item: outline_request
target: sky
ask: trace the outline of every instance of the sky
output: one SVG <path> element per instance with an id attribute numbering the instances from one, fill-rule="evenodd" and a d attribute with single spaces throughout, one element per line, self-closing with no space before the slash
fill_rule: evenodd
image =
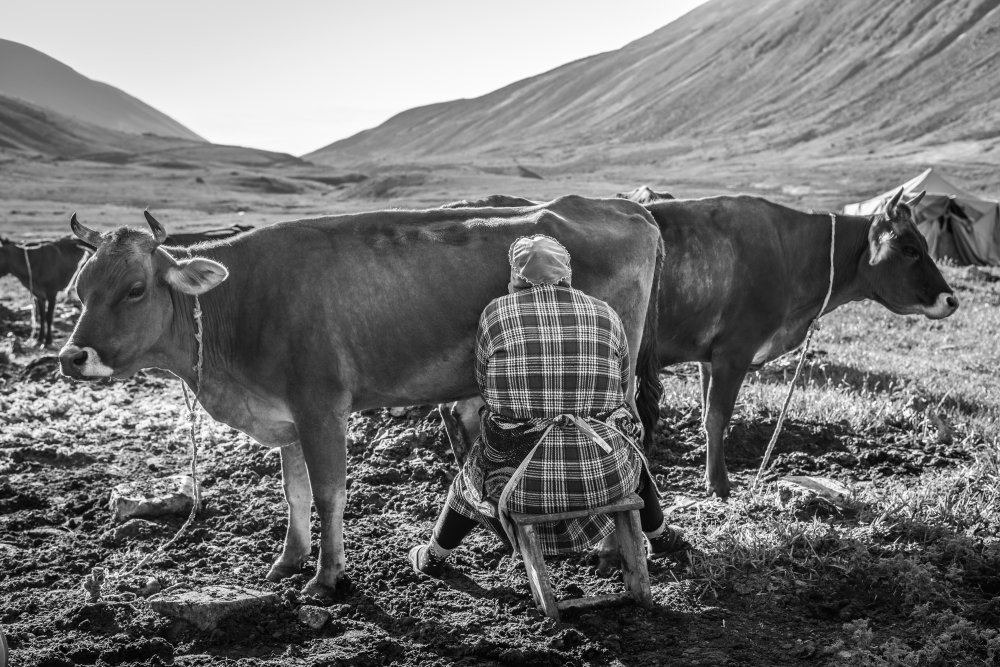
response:
<path id="1" fill-rule="evenodd" d="M 25 0 L 3 3 L 0 37 L 35 48 L 91 78 L 114 86 L 156 108 L 214 143 L 242 145 L 300 155 L 379 124 L 399 111 L 431 103 L 478 96 L 577 59 L 621 47 L 671 22 L 706 0 L 503 0 L 490 3 L 474 0 Z"/>

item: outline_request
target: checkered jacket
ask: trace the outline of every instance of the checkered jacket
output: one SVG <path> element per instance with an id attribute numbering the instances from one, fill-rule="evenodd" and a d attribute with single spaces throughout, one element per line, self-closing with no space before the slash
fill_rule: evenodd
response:
<path id="1" fill-rule="evenodd" d="M 546 285 L 519 292 L 493 300 L 481 316 L 476 351 L 476 377 L 487 408 L 483 416 L 485 434 L 515 428 L 521 434 L 537 433 L 531 445 L 548 432 L 508 500 L 508 511 L 520 513 L 550 513 L 601 506 L 619 499 L 638 488 L 643 462 L 635 445 L 640 435 L 638 422 L 624 401 L 629 378 L 628 346 L 621 320 L 609 305 L 572 288 Z M 481 518 L 495 501 L 528 451 L 502 437 L 476 439 L 463 469 L 453 483 L 448 502 L 454 510 L 471 518 Z M 544 554 L 579 551 L 594 545 L 613 530 L 613 519 L 604 515 L 537 526 Z M 589 420 L 592 428 L 612 447 L 608 454 L 572 424 L 549 426 L 558 415 L 565 413 L 602 418 Z"/>
<path id="2" fill-rule="evenodd" d="M 542 285 L 495 299 L 486 308 L 480 318 L 476 350 L 476 378 L 483 398 L 490 409 L 505 416 L 522 419 L 554 416 L 564 413 L 592 415 L 613 409 L 622 404 L 629 381 L 629 358 L 627 341 L 621 319 L 608 304 L 569 287 Z"/>

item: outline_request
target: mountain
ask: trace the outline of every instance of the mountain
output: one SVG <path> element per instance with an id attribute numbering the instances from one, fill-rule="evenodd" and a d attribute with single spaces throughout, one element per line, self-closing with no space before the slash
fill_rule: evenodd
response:
<path id="1" fill-rule="evenodd" d="M 112 86 L 91 80 L 60 62 L 34 49 L 16 42 L 0 39 L 0 94 L 21 100 L 97 126 L 120 132 L 139 134 L 147 133 L 196 141 L 205 141 L 202 137 L 163 113 Z"/>
<path id="2" fill-rule="evenodd" d="M 209 162 L 254 166 L 301 165 L 304 161 L 287 154 L 242 147 L 217 145 L 200 140 L 145 134 L 140 135 L 117 131 L 76 119 L 22 100 L 0 95 L 0 148 L 37 153 L 50 158 L 67 159 L 80 159 L 117 164 L 134 163 L 185 163 L 198 164 Z"/>
<path id="3" fill-rule="evenodd" d="M 1000 144 L 1000 76 L 1000 0 L 712 0 L 673 22 L 618 50 L 588 57 L 479 97 L 435 104 L 404 111 L 381 125 L 336 142 L 303 157 L 317 163 L 336 164 L 529 157 L 566 163 L 589 154 L 609 159 L 645 152 L 671 155 L 722 148 L 729 154 L 794 149 L 817 153 L 862 152 L 889 145 L 974 142 L 983 153 Z"/>

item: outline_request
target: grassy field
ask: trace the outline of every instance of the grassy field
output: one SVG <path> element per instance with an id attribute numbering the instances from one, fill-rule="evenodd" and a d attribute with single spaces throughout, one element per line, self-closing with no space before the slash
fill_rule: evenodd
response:
<path id="1" fill-rule="evenodd" d="M 673 523 L 680 525 L 697 548 L 688 565 L 651 565 L 655 610 L 610 610 L 550 623 L 531 611 L 523 570 L 509 564 L 496 542 L 477 535 L 459 556 L 459 563 L 480 588 L 473 592 L 429 584 L 410 573 L 401 554 L 429 530 L 455 470 L 431 412 L 416 408 L 402 419 L 381 411 L 353 418 L 347 540 L 352 591 L 330 608 L 339 620 L 313 633 L 295 621 L 301 578 L 270 587 L 285 596 L 276 611 L 206 634 L 156 618 L 123 588 L 110 616 L 84 602 L 77 582 L 96 563 L 120 558 L 123 550 L 149 551 L 171 534 L 181 520 L 166 520 L 125 542 L 113 540 L 105 493 L 116 483 L 185 469 L 186 459 L 178 384 L 150 373 L 124 383 L 83 385 L 56 379 L 50 351 L 21 349 L 28 335 L 27 294 L 11 277 L 0 279 L 0 566 L 12 574 L 0 578 L 0 623 L 8 630 L 17 664 L 160 664 L 208 664 L 189 657 L 203 654 L 245 665 L 321 664 L 334 642 L 359 664 L 777 665 L 989 665 L 1000 659 L 1000 351 L 1000 270 L 945 266 L 942 271 L 963 304 L 953 317 L 940 321 L 896 316 L 872 303 L 847 304 L 822 320 L 763 483 L 750 489 L 798 359 L 790 354 L 747 378 L 728 436 L 727 460 L 736 491 L 728 503 L 705 499 L 702 480 L 704 456 L 696 369 L 687 364 L 665 370 L 661 417 L 650 458 Z M 284 523 L 275 455 L 255 452 L 246 437 L 218 424 L 205 424 L 203 472 L 213 483 L 209 510 L 177 552 L 154 561 L 156 577 L 171 583 L 241 582 L 260 587 L 263 570 L 279 545 Z M 70 208 L 93 211 L 82 218 L 98 227 L 141 221 L 141 206 L 93 192 L 55 197 L 42 186 L 14 190 L 2 206 L 16 213 L 0 231 L 18 237 L 57 232 Z M 560 184 L 509 179 L 435 181 L 433 175 L 385 200 L 350 200 L 349 208 L 417 205 L 478 195 L 471 186 L 541 198 Z M 257 224 L 324 210 L 330 201 L 349 200 L 349 190 L 308 188 L 293 201 L 255 195 L 244 214 Z M 211 209 L 230 194 L 188 208 L 182 193 L 158 181 L 164 223 L 184 218 L 185 228 L 233 223 L 235 212 Z M 606 589 L 581 558 L 554 563 L 560 593 Z M 848 490 L 836 498 L 784 480 L 788 475 L 833 480 Z M 59 306 L 56 347 L 62 343 L 77 314 L 71 305 Z M 615 189 L 615 183 L 595 177 L 583 189 Z M 130 174 L 114 186 L 120 189 L 143 175 Z M 355 630 L 371 638 L 351 648 Z M 393 436 L 376 446 L 374 434 Z"/>

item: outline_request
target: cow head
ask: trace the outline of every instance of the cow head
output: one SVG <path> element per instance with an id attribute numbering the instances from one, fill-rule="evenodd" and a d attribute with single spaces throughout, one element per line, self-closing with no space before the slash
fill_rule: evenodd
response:
<path id="1" fill-rule="evenodd" d="M 76 236 L 96 250 L 78 276 L 77 289 L 83 308 L 72 335 L 59 354 L 64 375 L 78 379 L 96 379 L 106 377 L 127 377 L 141 368 L 160 365 L 168 368 L 169 335 L 175 322 L 175 310 L 187 307 L 184 295 L 202 294 L 227 279 L 228 272 L 220 263 L 204 258 L 177 260 L 159 246 L 167 236 L 165 230 L 147 211 L 145 215 L 153 235 L 123 227 L 103 235 L 78 223 L 75 213 L 71 219 L 71 227 Z"/>
<path id="2" fill-rule="evenodd" d="M 865 271 L 872 291 L 871 298 L 897 314 L 921 314 L 932 319 L 948 318 L 958 307 L 959 303 L 929 254 L 927 242 L 916 226 L 914 218 L 915 206 L 923 196 L 923 191 L 907 202 L 900 202 L 902 187 L 887 203 L 883 211 L 873 216 L 868 232 L 868 266 Z"/>

